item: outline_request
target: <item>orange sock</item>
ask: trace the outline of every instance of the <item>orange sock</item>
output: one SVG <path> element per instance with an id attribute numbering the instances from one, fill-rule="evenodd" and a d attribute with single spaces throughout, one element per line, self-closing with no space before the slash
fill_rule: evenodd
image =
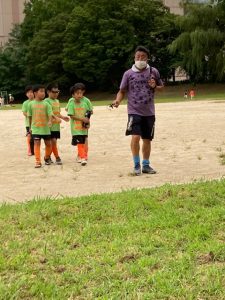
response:
<path id="1" fill-rule="evenodd" d="M 86 147 L 84 147 L 85 153 L 85 159 L 88 159 L 88 145 L 85 144 L 84 146 Z"/>
<path id="2" fill-rule="evenodd" d="M 49 145 L 45 145 L 45 158 L 49 158 L 52 152 L 52 148 L 51 144 Z"/>
<path id="3" fill-rule="evenodd" d="M 54 144 L 52 146 L 52 151 L 56 159 L 57 158 L 59 157 L 57 146 L 58 145 Z"/>
<path id="4" fill-rule="evenodd" d="M 81 159 L 85 159 L 85 145 L 83 144 L 79 144 L 77 145 L 78 149 L 78 155 Z"/>
<path id="5" fill-rule="evenodd" d="M 39 163 L 41 162 L 40 148 L 40 144 L 35 143 L 34 146 L 34 151 L 36 162 Z"/>

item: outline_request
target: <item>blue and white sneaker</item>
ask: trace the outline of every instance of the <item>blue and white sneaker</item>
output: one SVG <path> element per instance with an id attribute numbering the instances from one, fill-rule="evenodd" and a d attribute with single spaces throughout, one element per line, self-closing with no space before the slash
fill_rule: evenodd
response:
<path id="1" fill-rule="evenodd" d="M 134 168 L 133 173 L 134 175 L 139 176 L 141 175 L 141 166 L 140 165 L 136 165 Z"/>

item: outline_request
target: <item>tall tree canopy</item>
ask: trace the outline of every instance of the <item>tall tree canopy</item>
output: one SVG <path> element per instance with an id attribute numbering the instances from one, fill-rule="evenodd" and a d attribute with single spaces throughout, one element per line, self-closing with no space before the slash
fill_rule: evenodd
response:
<path id="1" fill-rule="evenodd" d="M 188 7 L 187 14 L 184 16 L 179 18 L 177 25 L 180 29 L 181 33 L 171 44 L 169 47 L 171 54 L 179 53 L 181 59 L 177 61 L 177 66 L 180 65 L 185 69 L 193 80 L 223 80 L 225 76 L 225 2 L 224 0 L 215 5 L 192 5 Z"/>
<path id="2" fill-rule="evenodd" d="M 23 23 L 18 27 L 16 36 L 6 46 L 0 54 L 0 61 L 4 61 L 1 76 L 8 78 L 7 89 L 11 86 L 14 92 L 20 91 L 25 82 L 45 82 L 58 81 L 62 86 L 67 86 L 77 80 L 83 81 L 95 88 L 101 88 L 108 89 L 117 88 L 123 72 L 132 63 L 134 50 L 137 45 L 142 44 L 149 48 L 153 59 L 151 63 L 160 69 L 162 75 L 165 79 L 170 75 L 171 67 L 174 57 L 167 51 L 167 46 L 178 35 L 174 22 L 175 17 L 165 8 L 160 0 L 85 0 L 81 1 L 75 0 L 31 0 L 25 4 L 25 17 Z M 4 65 L 19 69 L 15 73 L 14 83 L 11 82 Z"/>
<path id="3" fill-rule="evenodd" d="M 163 7 L 160 1 L 151 1 L 151 5 L 149 5 L 149 0 L 126 0 L 120 1 L 114 0 L 110 1 L 104 0 L 89 0 L 82 6 L 77 5 L 72 12 L 71 18 L 66 30 L 64 48 L 64 59 L 63 61 L 65 70 L 72 73 L 75 72 L 77 77 L 82 78 L 89 82 L 96 82 L 101 85 L 118 84 L 122 72 L 131 62 L 130 56 L 134 49 L 139 44 L 143 44 L 149 48 L 152 56 L 156 58 L 155 64 L 164 69 L 163 76 L 167 77 L 171 64 L 166 46 L 174 37 L 174 27 L 171 14 Z"/>

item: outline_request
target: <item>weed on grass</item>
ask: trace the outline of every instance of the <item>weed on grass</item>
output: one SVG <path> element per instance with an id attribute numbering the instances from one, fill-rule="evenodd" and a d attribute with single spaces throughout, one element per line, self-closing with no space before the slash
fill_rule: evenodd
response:
<path id="1" fill-rule="evenodd" d="M 219 154 L 220 163 L 221 165 L 225 165 L 225 153 L 223 152 Z"/>

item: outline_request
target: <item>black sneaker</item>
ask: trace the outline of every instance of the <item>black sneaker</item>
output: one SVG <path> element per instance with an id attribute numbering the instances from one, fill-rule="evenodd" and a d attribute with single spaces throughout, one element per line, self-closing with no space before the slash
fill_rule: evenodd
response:
<path id="1" fill-rule="evenodd" d="M 153 168 L 148 165 L 146 165 L 142 167 L 142 173 L 151 174 L 156 174 L 156 172 Z"/>
<path id="2" fill-rule="evenodd" d="M 51 165 L 51 161 L 50 157 L 48 158 L 44 158 L 45 164 L 46 165 Z"/>
<path id="3" fill-rule="evenodd" d="M 60 157 L 57 157 L 56 160 L 56 164 L 58 165 L 62 165 L 62 162 Z"/>

